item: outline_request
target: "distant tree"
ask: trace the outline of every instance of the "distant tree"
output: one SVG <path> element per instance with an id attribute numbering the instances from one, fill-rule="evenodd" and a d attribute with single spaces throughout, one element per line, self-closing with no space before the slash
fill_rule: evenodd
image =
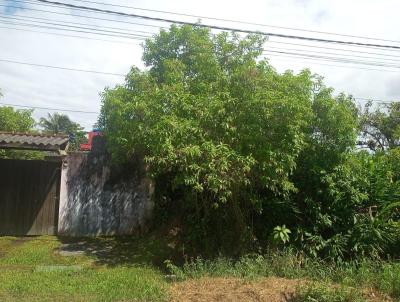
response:
<path id="1" fill-rule="evenodd" d="M 43 128 L 45 132 L 55 134 L 65 134 L 74 133 L 80 131 L 84 130 L 83 129 L 79 124 L 72 121 L 70 119 L 67 115 L 57 113 L 51 114 L 49 112 L 47 118 L 41 118 L 39 123 L 42 128 Z"/>
<path id="2" fill-rule="evenodd" d="M 8 106 L 6 107 L 0 107 L 0 131 L 17 132 L 30 132 L 34 131 L 35 120 L 32 116 L 33 110 L 16 110 L 13 108 Z M 43 155 L 39 152 L 32 151 L 10 150 L 0 150 L 0 158 L 7 158 L 30 159 L 37 159 L 42 158 Z"/>
<path id="3" fill-rule="evenodd" d="M 380 105 L 376 108 L 372 109 L 372 102 L 368 102 L 365 108 L 361 113 L 360 118 L 362 139 L 360 143 L 374 151 L 379 150 L 384 150 L 400 146 L 400 103 L 395 103 L 395 102 L 388 104 Z"/>
<path id="4" fill-rule="evenodd" d="M 71 141 L 71 149 L 79 149 L 79 144 L 85 141 L 85 134 L 84 129 L 81 125 L 77 123 L 72 121 L 67 115 L 57 113 L 51 114 L 49 112 L 47 118 L 41 118 L 39 124 L 43 129 L 44 133 L 55 134 L 65 134 L 70 135 Z"/>
<path id="5" fill-rule="evenodd" d="M 33 110 L 16 110 L 11 107 L 0 107 L 0 131 L 26 132 L 31 131 L 35 125 L 35 121 L 32 116 Z"/>

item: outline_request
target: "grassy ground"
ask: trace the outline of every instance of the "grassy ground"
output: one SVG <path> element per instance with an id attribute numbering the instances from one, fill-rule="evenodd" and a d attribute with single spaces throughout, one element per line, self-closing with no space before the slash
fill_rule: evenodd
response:
<path id="1" fill-rule="evenodd" d="M 133 254 L 139 249 L 131 249 L 132 261 L 129 261 L 127 253 L 118 256 L 115 248 L 112 252 L 115 257 L 109 256 L 114 264 L 103 262 L 107 256 L 103 253 L 100 257 L 90 253 L 77 256 L 63 257 L 56 251 L 64 241 L 54 237 L 41 237 L 26 239 L 20 239 L 9 237 L 0 237 L 0 301 L 162 301 L 166 300 L 166 283 L 160 271 L 154 267 L 145 263 L 146 253 L 140 253 L 140 257 L 135 258 Z M 100 240 L 99 246 L 113 246 L 119 244 L 117 241 L 105 240 Z M 120 263 L 115 259 L 119 259 Z"/>
<path id="2" fill-rule="evenodd" d="M 28 238 L 0 237 L 0 301 L 159 301 L 218 301 L 327 302 L 400 301 L 400 263 L 377 263 L 369 261 L 358 263 L 331 264 L 303 258 L 291 252 L 262 256 L 248 256 L 234 262 L 224 258 L 208 261 L 197 259 L 188 264 L 178 267 L 169 262 L 166 266 L 163 260 L 172 258 L 173 250 L 163 239 L 150 237 L 141 239 L 107 238 L 87 239 L 71 239 L 52 237 L 34 237 Z M 59 254 L 60 247 L 66 243 L 84 251 L 81 255 L 65 257 Z M 174 282 L 164 276 L 172 273 Z"/>

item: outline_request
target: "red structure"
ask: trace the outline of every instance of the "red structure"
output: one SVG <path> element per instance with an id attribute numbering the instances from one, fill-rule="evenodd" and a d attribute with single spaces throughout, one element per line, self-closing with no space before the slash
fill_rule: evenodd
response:
<path id="1" fill-rule="evenodd" d="M 94 130 L 90 132 L 88 132 L 88 143 L 86 144 L 81 144 L 80 146 L 80 150 L 83 151 L 90 151 L 92 148 L 92 142 L 94 137 L 96 136 L 103 135 L 102 131 Z"/>

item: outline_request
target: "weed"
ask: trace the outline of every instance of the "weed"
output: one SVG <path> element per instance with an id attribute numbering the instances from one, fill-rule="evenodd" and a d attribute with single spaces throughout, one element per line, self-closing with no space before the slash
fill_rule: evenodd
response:
<path id="1" fill-rule="evenodd" d="M 366 301 L 362 295 L 358 290 L 350 288 L 343 287 L 337 288 L 330 287 L 326 285 L 314 283 L 315 284 L 309 284 L 298 288 L 296 292 L 290 300 L 289 298 L 289 302 L 364 302 Z"/>

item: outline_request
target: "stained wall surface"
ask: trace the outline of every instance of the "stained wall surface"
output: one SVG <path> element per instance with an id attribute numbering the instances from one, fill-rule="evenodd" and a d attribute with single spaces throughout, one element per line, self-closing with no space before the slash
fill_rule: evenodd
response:
<path id="1" fill-rule="evenodd" d="M 104 152 L 70 152 L 63 162 L 61 180 L 59 214 L 58 234 L 66 236 L 126 235 L 145 231 L 151 218 L 154 205 L 152 199 L 154 189 L 153 182 L 148 178 L 144 176 L 143 169 L 139 164 L 131 169 L 131 173 L 115 173 L 112 169 L 110 155 Z"/>

